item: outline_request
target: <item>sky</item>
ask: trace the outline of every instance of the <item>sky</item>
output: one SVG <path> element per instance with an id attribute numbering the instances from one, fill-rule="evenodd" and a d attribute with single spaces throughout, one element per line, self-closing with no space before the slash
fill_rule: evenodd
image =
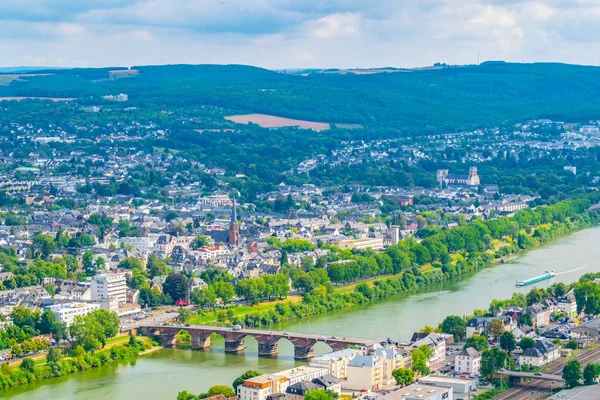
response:
<path id="1" fill-rule="evenodd" d="M 286 68 L 321 68 L 418 67 L 440 62 L 451 64 L 473 64 L 480 60 L 501 60 L 519 62 L 555 61 L 576 64 L 600 65 L 600 0 L 294 0 L 0 0 L 0 66 L 33 66 L 88 67 L 186 63 L 199 64 L 246 64 L 275 69 Z"/>

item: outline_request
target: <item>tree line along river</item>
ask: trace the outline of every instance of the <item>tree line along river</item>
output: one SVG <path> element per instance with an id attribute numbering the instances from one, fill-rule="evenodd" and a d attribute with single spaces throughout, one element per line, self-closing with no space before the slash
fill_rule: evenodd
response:
<path id="1" fill-rule="evenodd" d="M 494 266 L 452 282 L 444 283 L 421 292 L 401 295 L 381 302 L 351 308 L 347 310 L 280 324 L 271 329 L 291 332 L 349 336 L 379 340 L 390 338 L 399 341 L 408 341 L 413 332 L 427 325 L 435 326 L 449 314 L 468 315 L 476 308 L 487 308 L 492 299 L 509 298 L 514 291 L 528 292 L 532 287 L 515 288 L 515 282 L 535 276 L 547 269 L 557 272 L 554 278 L 538 283 L 537 287 L 546 287 L 556 282 L 574 283 L 583 273 L 600 271 L 600 226 L 581 231 L 526 253 L 510 263 Z M 257 354 L 257 342 L 247 337 L 245 353 L 236 355 L 224 354 L 223 340 L 213 340 L 213 348 L 209 351 L 178 349 L 164 349 L 119 365 L 109 365 L 96 369 L 3 391 L 0 397 L 18 400 L 66 399 L 79 400 L 112 400 L 119 399 L 174 400 L 178 392 L 185 389 L 193 393 L 200 393 L 217 384 L 229 384 L 246 370 L 253 369 L 266 373 L 286 369 L 300 364 L 293 360 L 293 346 L 285 340 L 280 341 L 278 357 L 260 359 Z M 330 351 L 327 345 L 318 343 L 315 348 L 316 355 Z"/>

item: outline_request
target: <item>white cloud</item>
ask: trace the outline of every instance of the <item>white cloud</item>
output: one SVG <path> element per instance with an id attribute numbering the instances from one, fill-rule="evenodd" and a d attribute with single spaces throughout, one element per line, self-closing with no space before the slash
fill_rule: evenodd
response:
<path id="1" fill-rule="evenodd" d="M 329 39 L 341 36 L 351 36 L 356 34 L 359 32 L 360 18 L 358 14 L 350 13 L 346 13 L 344 14 L 332 14 L 314 21 L 308 21 L 306 25 L 310 37 L 321 39 Z"/>
<path id="2" fill-rule="evenodd" d="M 243 63 L 272 68 L 323 67 L 420 66 L 438 61 L 458 64 L 474 62 L 479 52 L 482 59 L 504 59 L 508 61 L 554 61 L 597 64 L 597 54 L 600 49 L 600 0 L 590 0 L 274 0 L 21 0 L 9 2 L 0 1 L 0 22 L 3 28 L 0 38 L 3 63 L 17 65 L 46 62 L 57 65 L 117 65 L 176 63 Z"/>

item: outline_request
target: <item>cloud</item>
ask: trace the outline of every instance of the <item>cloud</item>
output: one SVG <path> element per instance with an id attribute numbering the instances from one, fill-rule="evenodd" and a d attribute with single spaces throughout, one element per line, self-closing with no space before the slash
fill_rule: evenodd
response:
<path id="1" fill-rule="evenodd" d="M 600 3 L 596 0 L 254 0 L 19 0 L 0 2 L 0 20 L 3 28 L 0 39 L 3 62 L 12 65 L 27 64 L 41 59 L 57 65 L 117 65 L 175 63 L 243 63 L 273 68 L 318 67 L 422 66 L 438 61 L 457 64 L 472 63 L 481 52 L 481 59 L 504 59 L 508 61 L 555 61 L 596 64 L 596 54 L 600 49 Z"/>

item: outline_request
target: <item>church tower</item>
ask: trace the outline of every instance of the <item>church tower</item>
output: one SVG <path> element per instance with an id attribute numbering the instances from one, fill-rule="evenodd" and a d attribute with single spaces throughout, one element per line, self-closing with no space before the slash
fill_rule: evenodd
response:
<path id="1" fill-rule="evenodd" d="M 236 247 L 239 243 L 239 227 L 237 222 L 236 205 L 236 201 L 233 197 L 233 205 L 232 209 L 231 218 L 228 235 L 228 243 Z"/>

